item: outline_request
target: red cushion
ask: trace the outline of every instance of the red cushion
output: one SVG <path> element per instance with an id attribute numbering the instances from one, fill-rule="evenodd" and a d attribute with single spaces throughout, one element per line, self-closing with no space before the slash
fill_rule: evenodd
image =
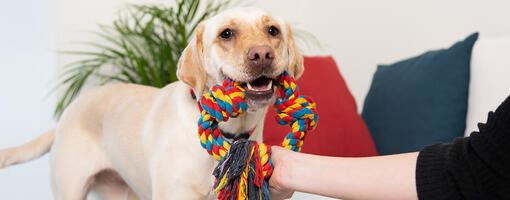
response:
<path id="1" fill-rule="evenodd" d="M 340 73 L 336 64 L 333 58 L 329 56 L 327 57 L 304 57 L 305 70 L 303 75 L 297 82 L 300 90 L 300 94 L 308 96 L 316 101 L 319 115 L 318 126 L 314 131 L 308 133 L 302 148 L 302 152 L 330 156 L 346 156 L 350 157 L 369 156 L 377 155 L 375 146 L 365 123 L 358 113 L 356 103 Z M 275 120 L 274 110 L 271 108 L 266 116 L 264 127 L 264 143 L 274 145 L 280 145 L 284 137 L 289 131 L 289 127 L 278 125 Z"/>

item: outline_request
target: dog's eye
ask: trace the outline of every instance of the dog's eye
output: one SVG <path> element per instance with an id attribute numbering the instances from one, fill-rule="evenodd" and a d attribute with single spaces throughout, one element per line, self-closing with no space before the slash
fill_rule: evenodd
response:
<path id="1" fill-rule="evenodd" d="M 225 39 L 229 39 L 231 38 L 233 34 L 232 30 L 228 29 L 223 30 L 220 34 L 220 37 Z"/>
<path id="2" fill-rule="evenodd" d="M 272 26 L 268 29 L 268 33 L 273 36 L 275 36 L 279 34 L 279 31 L 276 27 Z"/>

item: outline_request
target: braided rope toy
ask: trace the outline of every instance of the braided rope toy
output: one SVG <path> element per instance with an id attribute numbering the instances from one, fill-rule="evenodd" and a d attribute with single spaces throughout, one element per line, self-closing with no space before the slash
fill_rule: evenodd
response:
<path id="1" fill-rule="evenodd" d="M 234 118 L 242 115 L 247 109 L 247 104 L 245 100 L 246 90 L 239 84 L 227 77 L 221 85 L 216 85 L 203 95 L 200 101 L 201 116 L 198 122 L 198 134 L 202 147 L 219 162 L 213 173 L 216 179 L 213 189 L 220 200 L 270 199 L 268 187 L 268 180 L 272 173 L 271 148 L 263 143 L 259 144 L 255 141 L 241 140 L 235 141 L 231 144 L 223 137 L 218 128 L 219 122 L 227 121 L 230 117 Z M 312 130 L 316 127 L 318 118 L 315 102 L 306 96 L 299 96 L 299 89 L 294 80 L 286 70 L 279 77 L 277 86 L 280 94 L 275 103 L 276 119 L 280 125 L 290 125 L 291 131 L 284 139 L 282 147 L 299 152 L 307 132 Z"/>

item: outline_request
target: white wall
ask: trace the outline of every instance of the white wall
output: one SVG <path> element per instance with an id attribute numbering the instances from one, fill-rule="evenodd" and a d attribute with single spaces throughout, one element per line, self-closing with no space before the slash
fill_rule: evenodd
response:
<path id="1" fill-rule="evenodd" d="M 48 95 L 51 89 L 55 71 L 55 52 L 56 47 L 55 28 L 55 14 L 56 0 L 26 0 L 24 1 L 0 1 L 0 8 L 0 93 L 0 149 L 22 144 L 36 137 L 53 126 L 52 113 L 56 100 L 55 95 Z M 52 199 L 49 181 L 49 174 L 48 155 L 41 159 L 28 163 L 6 168 L 0 170 L 0 199 L 18 200 L 35 199 Z"/>
<path id="2" fill-rule="evenodd" d="M 325 52 L 334 56 L 342 72 L 360 107 L 361 107 L 377 63 L 389 63 L 418 54 L 430 49 L 446 47 L 477 30 L 484 36 L 510 35 L 510 26 L 507 21 L 510 17 L 510 1 L 500 0 L 475 1 L 471 0 L 435 0 L 419 1 L 397 0 L 376 1 L 360 0 L 356 1 L 342 0 L 250 0 L 253 5 L 263 8 L 274 14 L 284 17 L 295 26 L 313 33 L 325 46 Z M 117 10 L 123 8 L 125 3 L 158 2 L 168 3 L 172 0 L 87 0 L 71 0 L 45 1 L 29 0 L 31 1 L 4 1 L 0 3 L 0 20 L 2 27 L 0 34 L 0 50 L 2 73 L 0 81 L 0 88 L 3 94 L 0 100 L 0 114 L 2 118 L 0 148 L 20 144 L 34 137 L 52 125 L 51 114 L 55 100 L 53 96 L 46 97 L 54 71 L 54 55 L 55 5 L 57 15 L 56 24 L 57 50 L 84 50 L 74 42 L 98 39 L 86 31 L 95 30 L 98 23 L 110 23 Z M 30 163 L 0 171 L 0 194 L 12 197 L 7 199 L 50 199 L 49 192 L 47 158 Z M 61 66 L 76 58 L 58 55 L 56 65 Z M 24 75 L 16 77 L 9 74 Z"/>

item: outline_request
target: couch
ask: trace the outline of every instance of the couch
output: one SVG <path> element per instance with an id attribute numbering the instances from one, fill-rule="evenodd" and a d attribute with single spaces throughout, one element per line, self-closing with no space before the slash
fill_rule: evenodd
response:
<path id="1" fill-rule="evenodd" d="M 308 153 L 330 156 L 343 156 L 354 157 L 379 155 L 377 144 L 365 121 L 356 108 L 356 103 L 339 71 L 343 66 L 338 67 L 331 56 L 322 57 L 305 57 L 304 61 L 306 70 L 302 78 L 298 81 L 302 94 L 310 96 L 317 101 L 319 116 L 319 123 L 318 128 L 307 136 L 302 151 Z M 468 59 L 467 66 L 467 75 L 468 84 L 458 90 L 466 90 L 466 96 L 459 100 L 466 102 L 464 114 L 459 116 L 459 120 L 463 121 L 462 133 L 455 132 L 454 137 L 468 136 L 472 131 L 477 131 L 477 122 L 485 122 L 489 110 L 494 110 L 504 98 L 510 94 L 510 44 L 510 37 L 488 37 L 476 34 L 474 41 L 468 55 L 461 59 Z M 274 111 L 270 110 L 266 118 L 264 139 L 266 143 L 278 145 L 288 130 L 274 123 Z M 330 199 L 330 198 L 301 193 L 296 193 L 292 199 Z M 418 143 L 418 146 L 424 146 L 435 140 L 428 140 L 433 134 L 427 134 L 417 135 L 418 140 L 427 140 L 425 143 Z M 404 146 L 407 141 L 401 141 L 397 138 L 392 138 L 394 142 L 392 145 L 397 147 Z M 374 76 L 371 93 L 376 81 Z M 459 59 L 449 55 L 448 59 Z M 431 102 L 437 104 L 442 104 L 442 101 Z M 367 99 L 363 108 L 367 108 Z M 399 109 L 409 109 L 407 106 Z M 369 93 L 366 98 L 371 98 Z M 437 87 L 435 84 L 429 87 Z M 421 116 L 415 116 L 418 120 Z M 450 116 L 437 116 L 441 117 L 452 117 Z M 452 65 L 448 62 L 447 66 Z M 405 98 L 401 96 L 397 98 Z"/>

